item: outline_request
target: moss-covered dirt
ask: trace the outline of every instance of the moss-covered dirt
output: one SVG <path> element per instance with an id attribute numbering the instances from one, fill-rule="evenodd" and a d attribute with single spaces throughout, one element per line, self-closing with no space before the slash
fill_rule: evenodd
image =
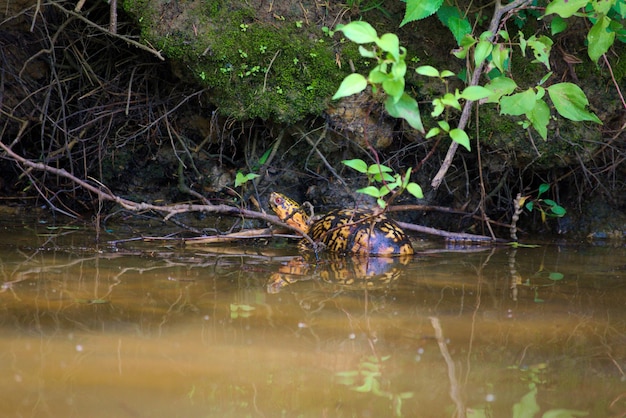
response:
<path id="1" fill-rule="evenodd" d="M 330 97 L 347 72 L 339 64 L 334 51 L 336 40 L 323 31 L 319 22 L 325 20 L 325 13 L 320 8 L 306 2 L 289 2 L 292 7 L 279 9 L 269 4 L 253 6 L 255 2 L 231 1 L 192 1 L 184 3 L 156 0 L 127 0 L 123 2 L 125 10 L 134 15 L 141 28 L 143 39 L 153 45 L 181 67 L 180 74 L 210 89 L 212 102 L 224 113 L 239 119 L 258 118 L 292 124 L 312 114 L 320 114 L 326 107 Z"/>

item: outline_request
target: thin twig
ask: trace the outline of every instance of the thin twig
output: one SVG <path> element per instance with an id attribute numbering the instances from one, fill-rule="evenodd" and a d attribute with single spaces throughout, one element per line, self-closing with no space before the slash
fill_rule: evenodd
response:
<path id="1" fill-rule="evenodd" d="M 163 61 L 166 59 L 161 55 L 160 51 L 158 51 L 145 45 L 131 39 L 125 36 L 110 32 L 107 28 L 104 28 L 97 24 L 84 17 L 80 14 L 73 11 L 65 8 L 58 3 L 53 1 L 49 3 L 58 8 L 65 13 L 73 16 L 84 22 L 88 25 L 98 29 L 103 32 L 109 35 L 122 40 L 125 42 L 150 53 L 154 55 L 161 60 Z"/>
<path id="2" fill-rule="evenodd" d="M 263 94 L 266 90 L 267 81 L 269 72 L 272 65 L 274 61 L 277 57 L 281 51 L 282 50 L 277 50 L 270 62 L 267 69 L 266 68 L 263 86 L 262 90 Z"/>
<path id="3" fill-rule="evenodd" d="M 606 64 L 612 80 L 615 85 L 616 89 L 617 92 L 621 100 L 622 105 L 626 110 L 626 101 L 624 97 L 620 88 L 620 86 L 615 78 L 612 68 L 605 53 L 602 56 Z"/>
<path id="4" fill-rule="evenodd" d="M 497 30 L 504 15 L 510 11 L 531 2 L 533 0 L 517 0 L 503 7 L 499 0 L 497 0 L 494 12 L 488 31 L 493 34 L 487 39 L 492 42 L 497 34 Z M 432 180 L 431 185 L 434 190 L 438 189 L 451 165 L 458 146 L 458 142 L 452 141 L 444 160 L 438 172 Z M 468 123 L 472 109 L 474 101 L 469 100 L 465 102 L 458 124 L 458 128 L 464 130 Z M 485 65 L 485 60 L 476 67 L 468 86 L 474 86 L 478 85 L 481 76 Z"/>

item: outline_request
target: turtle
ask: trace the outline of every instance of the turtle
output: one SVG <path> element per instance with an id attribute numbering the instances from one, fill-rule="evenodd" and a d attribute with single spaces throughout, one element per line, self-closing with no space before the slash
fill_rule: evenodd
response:
<path id="1" fill-rule="evenodd" d="M 389 257 L 398 256 L 408 256 L 415 253 L 408 237 L 398 224 L 383 214 L 365 210 L 349 209 L 342 209 L 333 211 L 323 216 L 318 220 L 312 221 L 310 217 L 298 203 L 284 195 L 277 192 L 271 192 L 269 199 L 269 206 L 283 222 L 304 234 L 309 235 L 311 239 L 317 243 L 323 243 L 327 251 L 340 254 L 353 254 Z M 308 241 L 304 239 L 301 243 L 301 248 L 312 249 Z"/>

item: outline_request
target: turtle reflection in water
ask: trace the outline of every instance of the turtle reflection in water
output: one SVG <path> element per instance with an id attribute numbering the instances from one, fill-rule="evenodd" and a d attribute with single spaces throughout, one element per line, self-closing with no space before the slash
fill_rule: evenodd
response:
<path id="1" fill-rule="evenodd" d="M 325 283 L 349 287 L 355 289 L 365 289 L 385 288 L 398 279 L 404 266 L 410 262 L 411 256 L 390 257 L 352 256 L 341 256 L 334 254 L 329 254 L 322 260 L 316 260 L 312 255 L 296 256 L 281 266 L 276 273 L 271 275 L 267 285 L 267 293 L 277 293 L 285 287 L 298 281 L 318 279 Z"/>

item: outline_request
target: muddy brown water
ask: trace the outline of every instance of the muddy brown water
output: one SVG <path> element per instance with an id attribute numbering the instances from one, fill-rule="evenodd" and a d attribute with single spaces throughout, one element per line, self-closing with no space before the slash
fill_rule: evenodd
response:
<path id="1" fill-rule="evenodd" d="M 466 417 L 621 417 L 626 413 L 626 250 L 623 245 L 603 246 L 546 244 L 536 248 L 446 248 L 444 243 L 434 243 L 406 265 L 392 265 L 386 274 L 359 281 L 357 268 L 329 263 L 289 270 L 290 281 L 275 289 L 267 285 L 295 259 L 294 246 L 239 245 L 184 248 L 163 242 L 109 244 L 119 236 L 105 231 L 96 245 L 94 231 L 88 226 L 68 227 L 7 217 L 0 222 L 0 327 L 0 415 L 8 417 Z M 324 273 L 333 268 L 334 277 Z"/>

